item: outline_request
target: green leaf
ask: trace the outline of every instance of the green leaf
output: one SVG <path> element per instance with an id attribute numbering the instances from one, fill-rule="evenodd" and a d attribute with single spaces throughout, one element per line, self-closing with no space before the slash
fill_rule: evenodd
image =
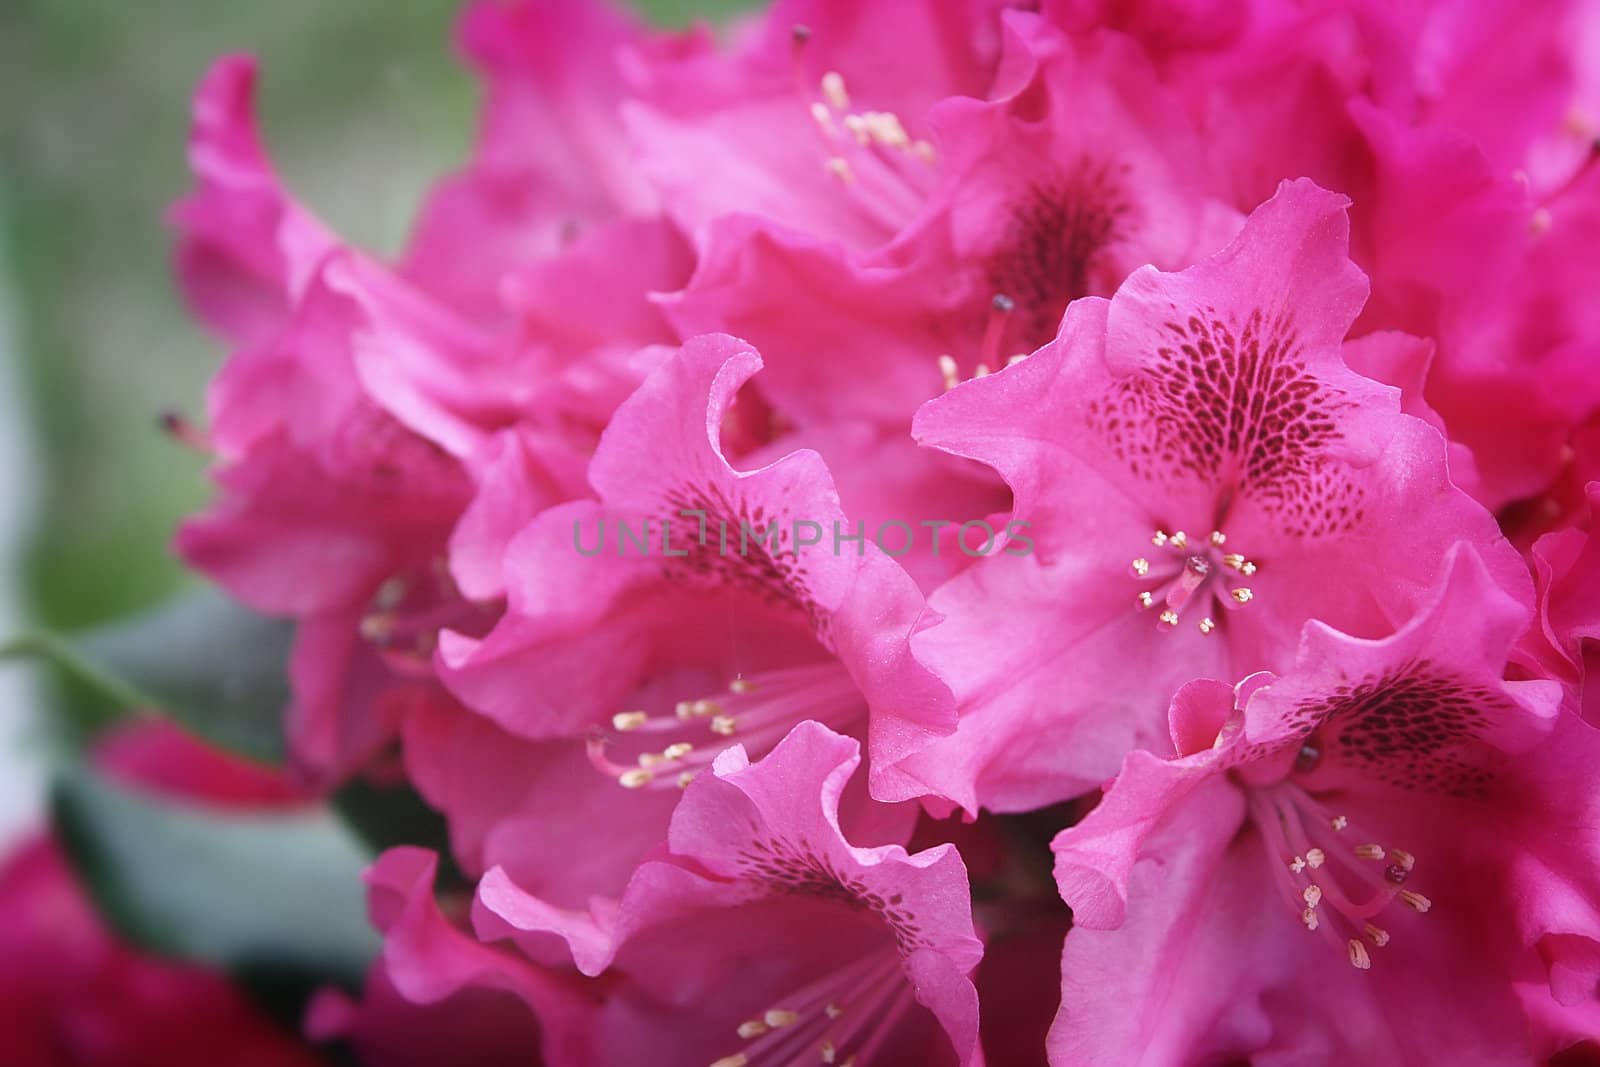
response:
<path id="1" fill-rule="evenodd" d="M 26 635 L 0 647 L 0 655 L 37 655 L 57 665 L 78 685 L 66 698 L 78 723 L 91 731 L 128 712 L 160 710 L 201 738 L 250 758 L 277 764 L 284 759 L 283 715 L 290 698 L 286 667 L 293 635 L 292 623 L 257 616 L 209 588 L 183 595 L 150 612 L 69 638 L 47 633 Z"/>
<path id="2" fill-rule="evenodd" d="M 63 772 L 52 790 L 52 812 L 58 836 L 100 912 L 131 942 L 156 953 L 217 965 L 235 974 L 270 976 L 276 985 L 308 990 L 329 980 L 356 989 L 379 948 L 379 938 L 367 922 L 361 873 L 372 855 L 328 809 L 235 813 L 183 805 L 113 785 L 84 768 Z"/>

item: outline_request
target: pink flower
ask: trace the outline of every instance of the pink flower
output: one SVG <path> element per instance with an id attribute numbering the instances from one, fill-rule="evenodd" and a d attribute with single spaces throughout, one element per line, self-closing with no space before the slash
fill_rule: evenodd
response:
<path id="1" fill-rule="evenodd" d="M 1052 1062 L 1185 1063 L 1245 1055 L 1289 1062 L 1525 1062 L 1569 1044 L 1593 1022 L 1598 911 L 1594 791 L 1584 783 L 1600 742 L 1592 728 L 1561 712 L 1554 681 L 1502 681 L 1507 654 L 1530 612 L 1502 589 L 1474 548 L 1458 544 L 1430 601 L 1393 636 L 1368 641 L 1310 622 L 1289 670 L 1250 676 L 1236 687 L 1200 680 L 1181 689 L 1170 710 L 1175 759 L 1134 751 L 1095 812 L 1056 838 L 1056 877 L 1076 920 L 1063 955 L 1063 1004 L 1052 1038 Z"/>
<path id="2" fill-rule="evenodd" d="M 884 247 L 853 248 L 814 230 L 792 230 L 765 216 L 730 213 L 710 225 L 696 277 L 668 308 L 684 331 L 728 330 L 753 341 L 767 356 L 771 369 L 762 388 L 780 410 L 800 425 L 860 417 L 899 429 L 918 404 L 941 390 L 942 375 L 969 376 L 980 365 L 992 370 L 1052 339 L 1068 300 L 1085 295 L 1108 295 L 1132 267 L 1151 261 L 1167 269 L 1184 266 L 1229 238 L 1237 219 L 1210 203 L 1198 137 L 1133 44 L 1111 33 L 1071 40 L 1033 17 L 1009 13 L 1003 21 L 1007 85 L 992 101 L 959 96 L 938 103 L 929 118 L 941 170 L 916 218 L 903 224 Z M 940 371 L 939 355 L 951 356 L 953 370 Z"/>
<path id="3" fill-rule="evenodd" d="M 424 790 L 490 842 L 483 863 L 506 865 L 540 894 L 574 906 L 595 893 L 614 895 L 639 859 L 660 841 L 681 788 L 734 742 L 761 753 L 807 718 L 866 739 L 873 760 L 873 790 L 895 799 L 922 791 L 897 781 L 894 762 L 953 728 L 948 691 L 910 655 L 909 637 L 930 621 L 913 581 L 872 539 L 860 526 L 842 513 L 829 473 L 815 452 L 790 452 L 755 470 L 736 470 L 725 457 L 719 439 L 744 385 L 762 365 L 754 350 L 730 338 L 710 336 L 690 341 L 620 407 L 590 465 L 589 480 L 599 498 L 548 508 L 514 540 L 504 562 L 509 604 L 504 619 L 482 640 L 447 632 L 440 646 L 440 674 L 458 698 L 496 724 L 453 728 L 439 718 L 415 721 L 415 773 Z M 593 837 L 604 826 L 602 846 L 584 846 L 581 862 L 552 862 Z M 850 809 L 867 818 L 864 793 L 854 793 Z M 512 759 L 504 733 L 523 739 Z"/>
<path id="4" fill-rule="evenodd" d="M 927 112 L 938 100 L 954 95 L 983 96 L 994 81 L 1000 50 L 999 13 L 1004 0 L 892 0 L 865 6 L 840 0 L 784 0 L 740 36 L 730 55 L 693 51 L 644 61 L 625 114 L 632 149 L 672 218 L 697 239 L 712 220 L 734 213 L 760 216 L 782 226 L 865 249 L 883 243 L 911 220 L 938 173 L 937 153 L 931 150 Z"/>
<path id="5" fill-rule="evenodd" d="M 932 603 L 947 621 L 917 638 L 918 655 L 953 683 L 963 718 L 956 735 L 903 766 L 962 805 L 1019 809 L 1074 795 L 1104 779 L 1131 746 L 1166 749 L 1161 710 L 1182 682 L 1211 673 L 1247 673 L 1282 661 L 1303 621 L 1315 616 L 1352 632 L 1381 636 L 1405 618 L 1434 578 L 1445 547 L 1463 536 L 1485 546 L 1501 579 L 1515 589 L 1526 577 L 1487 514 L 1447 481 L 1442 437 L 1401 410 L 1395 390 L 1349 372 L 1338 349 L 1366 294 L 1363 278 L 1346 257 L 1343 200 L 1306 182 L 1291 182 L 1257 211 L 1228 250 L 1178 275 L 1139 269 L 1111 300 L 1074 303 L 1057 341 L 1000 374 L 966 384 L 917 414 L 919 440 L 991 464 L 1010 484 L 1035 550 L 985 559 L 937 592 Z"/>
<path id="6" fill-rule="evenodd" d="M 430 659 L 440 628 L 482 634 L 499 614 L 499 557 L 511 535 L 537 510 L 580 492 L 584 457 L 617 404 L 643 379 L 639 347 L 672 337 L 646 293 L 679 284 L 690 269 L 687 247 L 666 224 L 650 219 L 622 219 L 583 237 L 551 259 L 493 266 L 506 319 L 491 330 L 341 243 L 283 192 L 259 144 L 250 109 L 255 70 L 247 59 L 219 61 L 198 93 L 192 154 L 200 188 L 178 208 L 180 276 L 197 311 L 240 347 L 213 384 L 208 406 L 223 498 L 208 514 L 184 524 L 177 541 L 184 558 L 259 610 L 301 620 L 291 671 L 296 696 L 288 728 L 297 765 L 315 780 L 333 780 L 373 760 L 393 738 L 406 705 L 436 692 Z"/>
<path id="7" fill-rule="evenodd" d="M 1166 750 L 1161 714 L 1174 690 L 1195 676 L 1244 674 L 1283 662 L 1302 623 L 1314 617 L 1361 635 L 1382 636 L 1407 617 L 1438 572 L 1446 542 L 1463 538 L 1484 546 L 1496 574 L 1513 590 L 1525 585 L 1525 574 L 1488 514 L 1448 482 L 1443 439 L 1421 420 L 1401 413 L 1397 391 L 1350 372 L 1339 350 L 1366 294 L 1364 279 L 1347 258 L 1343 199 L 1302 181 L 1285 184 L 1225 251 L 1180 274 L 1137 270 L 1110 301 L 1086 299 L 1072 305 L 1057 341 L 999 374 L 966 384 L 924 407 L 915 424 L 919 441 L 993 465 L 1015 491 L 1015 519 L 1029 522 L 1033 552 L 984 559 L 933 595 L 944 622 L 916 638 L 917 654 L 952 683 L 962 714 L 957 734 L 904 762 L 902 769 L 965 806 L 1017 810 L 1072 796 L 1110 775 L 1130 746 Z"/>
<path id="8" fill-rule="evenodd" d="M 751 764 L 741 745 L 728 750 L 687 791 L 673 816 L 667 851 L 639 865 L 620 900 L 586 913 L 563 911 L 527 894 L 501 871 L 491 871 L 479 887 L 474 924 L 485 939 L 510 938 L 536 958 L 563 944 L 582 973 L 603 976 L 604 999 L 585 1033 L 592 1063 L 654 1062 L 692 1067 L 804 1062 L 970 1063 L 977 1044 L 977 995 L 968 977 L 983 949 L 973 930 L 965 868 L 953 846 L 940 846 L 912 854 L 896 844 L 864 849 L 848 843 L 839 825 L 839 799 L 859 761 L 857 744 L 813 722 L 800 725 L 759 762 Z"/>

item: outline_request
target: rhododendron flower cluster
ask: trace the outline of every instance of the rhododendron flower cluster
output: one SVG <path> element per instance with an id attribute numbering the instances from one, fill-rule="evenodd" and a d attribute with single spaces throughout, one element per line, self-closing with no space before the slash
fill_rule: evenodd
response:
<path id="1" fill-rule="evenodd" d="M 485 82 L 485 108 L 471 162 L 436 186 L 397 258 L 351 248 L 282 185 L 257 132 L 253 62 L 223 57 L 199 86 L 190 155 L 197 186 L 174 210 L 182 291 L 233 352 L 212 385 L 206 428 L 219 495 L 177 535 L 182 558 L 260 613 L 293 619 L 291 770 L 312 791 L 357 779 L 407 782 L 448 823 L 448 858 L 414 843 L 390 849 L 367 872 L 371 919 L 385 939 L 363 1000 L 329 992 L 310 1022 L 378 1048 L 398 1002 L 494 1030 L 514 1062 L 552 1064 L 1515 1064 L 1600 1055 L 1600 712 L 1586 682 L 1600 636 L 1600 557 L 1592 533 L 1600 455 L 1600 8 L 1583 0 L 785 0 L 715 30 L 656 31 L 598 0 L 475 0 L 461 16 L 458 42 Z"/>

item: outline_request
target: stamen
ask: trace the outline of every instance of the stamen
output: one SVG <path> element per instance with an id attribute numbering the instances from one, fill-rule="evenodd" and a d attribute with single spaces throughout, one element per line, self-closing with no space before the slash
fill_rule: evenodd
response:
<path id="1" fill-rule="evenodd" d="M 956 388 L 960 384 L 959 369 L 957 362 L 952 356 L 946 354 L 938 357 L 938 366 L 946 391 Z"/>
<path id="2" fill-rule="evenodd" d="M 763 1020 L 767 1026 L 775 1029 L 793 1025 L 800 1017 L 797 1012 L 790 1010 L 773 1009 L 766 1012 Z"/>
<path id="3" fill-rule="evenodd" d="M 1386 856 L 1386 851 L 1381 845 L 1373 843 L 1359 845 L 1353 850 L 1355 855 L 1359 858 L 1367 860 L 1383 860 Z"/>
<path id="4" fill-rule="evenodd" d="M 1302 894 L 1302 898 L 1307 905 L 1314 908 L 1321 902 L 1323 895 L 1323 891 L 1321 887 L 1315 884 L 1306 886 Z"/>
<path id="5" fill-rule="evenodd" d="M 615 714 L 612 719 L 613 728 L 621 732 L 627 732 L 635 730 L 645 725 L 649 718 L 648 713 L 641 711 L 632 711 Z"/>
<path id="6" fill-rule="evenodd" d="M 1198 627 L 1201 633 L 1208 635 L 1214 631 L 1216 624 L 1212 618 L 1208 617 L 1204 617 L 1199 622 Z"/>
<path id="7" fill-rule="evenodd" d="M 732 736 L 736 731 L 736 721 L 733 717 L 725 715 L 717 715 L 709 724 L 712 732 L 722 736 Z"/>
<path id="8" fill-rule="evenodd" d="M 640 768 L 636 768 L 624 772 L 618 776 L 618 781 L 624 788 L 633 789 L 643 788 L 654 780 L 654 775 L 651 771 Z"/>
<path id="9" fill-rule="evenodd" d="M 855 180 L 854 174 L 849 162 L 842 157 L 834 156 L 827 159 L 826 166 L 829 172 L 845 184 L 853 184 Z"/>
<path id="10" fill-rule="evenodd" d="M 1211 532 L 1209 539 L 1212 545 L 1219 547 L 1223 545 L 1226 541 L 1226 536 L 1221 530 L 1215 530 Z"/>
<path id="11" fill-rule="evenodd" d="M 739 1037 L 748 1040 L 762 1035 L 768 1032 L 769 1028 L 767 1024 L 760 1020 L 748 1020 L 740 1024 L 736 1031 Z"/>
<path id="12" fill-rule="evenodd" d="M 1139 592 L 1137 599 L 1140 607 L 1145 608 L 1151 607 L 1154 601 L 1153 595 L 1147 591 Z"/>
<path id="13" fill-rule="evenodd" d="M 1370 970 L 1371 960 L 1365 946 L 1361 941 L 1354 939 L 1348 940 L 1349 957 L 1350 963 L 1359 970 Z"/>
<path id="14" fill-rule="evenodd" d="M 1147 576 L 1150 568 L 1149 560 L 1143 558 L 1137 558 L 1131 562 L 1131 570 L 1136 577 L 1143 577 Z"/>
<path id="15" fill-rule="evenodd" d="M 1238 587 L 1230 591 L 1231 595 L 1234 600 L 1241 604 L 1248 603 L 1253 597 L 1252 591 L 1247 587 Z"/>
<path id="16" fill-rule="evenodd" d="M 1349 819 L 1343 815 L 1336 815 L 1330 821 L 1330 825 L 1333 830 L 1338 831 L 1343 831 L 1348 825 Z"/>
<path id="17" fill-rule="evenodd" d="M 1313 869 L 1317 869 L 1321 867 L 1325 861 L 1326 857 L 1322 849 L 1318 848 L 1312 848 L 1306 852 L 1305 857 L 1308 865 Z"/>
<path id="18" fill-rule="evenodd" d="M 1390 936 L 1387 931 L 1371 923 L 1367 923 L 1364 928 L 1364 932 L 1377 948 L 1387 946 L 1390 940 Z"/>
<path id="19" fill-rule="evenodd" d="M 737 1053 L 723 1057 L 713 1062 L 709 1067 L 748 1067 L 749 1061 L 748 1057 L 742 1053 Z"/>

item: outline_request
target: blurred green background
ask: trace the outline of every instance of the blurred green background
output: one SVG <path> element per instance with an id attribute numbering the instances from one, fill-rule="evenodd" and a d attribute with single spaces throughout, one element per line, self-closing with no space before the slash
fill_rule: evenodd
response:
<path id="1" fill-rule="evenodd" d="M 352 241 L 381 254 L 397 250 L 428 182 L 464 160 L 474 130 L 478 86 L 452 48 L 453 0 L 8 0 L 0 6 L 0 327 L 8 316 L 12 344 L 0 343 L 21 394 L 0 408 L 20 413 L 35 445 L 27 451 L 38 490 L 24 519 L 21 614 L 49 628 L 75 629 L 149 607 L 188 580 L 166 549 L 175 522 L 206 501 L 205 460 L 156 431 L 159 413 L 172 409 L 200 419 L 204 385 L 226 353 L 187 319 L 170 283 L 170 237 L 163 220 L 167 205 L 189 188 L 184 155 L 191 90 L 211 59 L 226 51 L 250 51 L 262 60 L 261 114 L 266 140 L 282 174 L 300 199 Z M 663 25 L 719 17 L 744 4 L 737 0 L 640 0 L 634 5 Z"/>

